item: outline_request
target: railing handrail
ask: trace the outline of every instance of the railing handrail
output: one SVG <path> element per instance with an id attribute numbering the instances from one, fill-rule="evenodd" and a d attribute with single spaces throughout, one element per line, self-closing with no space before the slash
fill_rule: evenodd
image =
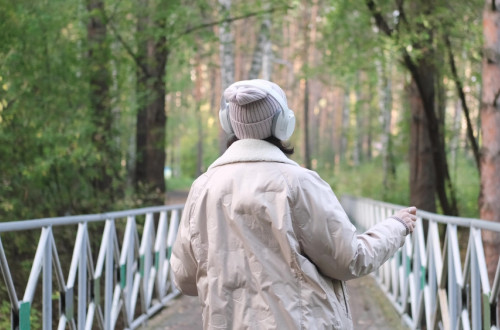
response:
<path id="1" fill-rule="evenodd" d="M 433 213 L 427 211 L 421 210 L 417 210 L 417 216 L 427 219 L 431 219 L 434 221 L 445 224 L 453 224 L 458 226 L 467 227 L 471 227 L 499 232 L 500 232 L 500 223 L 477 218 L 460 217 L 454 216 L 444 215 Z M 363 200 L 369 202 L 374 205 L 383 206 L 394 210 L 398 210 L 407 206 L 398 205 L 363 197 L 357 197 L 345 195 L 345 197 L 350 198 L 355 198 L 359 200 Z"/>
<path id="2" fill-rule="evenodd" d="M 373 274 L 382 289 L 402 318 L 413 329 L 418 329 L 424 326 L 429 329 L 500 329 L 500 311 L 498 307 L 500 291 L 500 259 L 496 265 L 491 265 L 497 256 L 489 260 L 490 266 L 496 266 L 492 283 L 489 277 L 483 244 L 483 234 L 490 242 L 500 235 L 500 223 L 478 219 L 447 216 L 424 211 L 417 211 L 416 231 L 406 237 L 404 246 Z M 350 196 L 342 196 L 341 203 L 355 225 L 362 231 L 367 230 L 378 222 L 382 221 L 404 206 L 369 199 Z M 467 239 L 467 249 L 462 245 Z"/>
<path id="3" fill-rule="evenodd" d="M 5 232 L 20 231 L 27 230 L 40 229 L 44 227 L 51 226 L 74 225 L 82 222 L 87 222 L 85 223 L 104 221 L 107 219 L 111 219 L 124 218 L 128 216 L 142 215 L 148 213 L 157 213 L 163 211 L 170 211 L 176 209 L 182 209 L 185 204 L 174 204 L 170 205 L 157 206 L 119 211 L 100 213 L 96 214 L 78 215 L 35 219 L 21 220 L 6 222 L 0 222 L 0 233 Z"/>

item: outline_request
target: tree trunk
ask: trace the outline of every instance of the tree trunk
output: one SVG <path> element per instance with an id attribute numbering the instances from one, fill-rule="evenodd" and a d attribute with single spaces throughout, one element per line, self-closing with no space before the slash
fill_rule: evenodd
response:
<path id="1" fill-rule="evenodd" d="M 360 74 L 359 89 L 359 93 L 360 97 L 358 101 L 359 103 L 359 114 L 361 115 L 359 128 L 361 129 L 360 134 L 358 138 L 360 142 L 360 162 L 370 161 L 372 157 L 372 128 L 373 112 L 370 108 L 370 96 L 374 94 L 372 89 L 372 85 L 366 71 L 361 71 Z"/>
<path id="2" fill-rule="evenodd" d="M 342 108 L 341 129 L 341 135 L 339 141 L 340 142 L 339 149 L 339 160 L 341 163 L 344 162 L 347 156 L 347 150 L 349 130 L 350 103 L 350 99 L 349 97 L 350 93 L 349 90 L 345 90 L 344 95 L 344 100 Z"/>
<path id="3" fill-rule="evenodd" d="M 443 213 L 449 215 L 458 215 L 455 193 L 453 185 L 450 177 L 443 136 L 443 128 L 440 123 L 435 111 L 435 69 L 432 63 L 432 51 L 428 56 L 424 56 L 416 63 L 412 61 L 408 54 L 405 54 L 404 59 L 406 65 L 410 72 L 419 92 L 425 114 L 427 125 L 427 133 L 431 143 L 431 150 L 435 175 L 436 183 L 436 191 Z"/>
<path id="4" fill-rule="evenodd" d="M 234 54 L 233 44 L 234 40 L 231 30 L 231 23 L 227 22 L 222 22 L 219 27 L 220 52 L 221 72 L 221 78 L 222 94 L 226 88 L 234 82 L 235 77 Z M 220 5 L 220 13 L 222 18 L 229 18 L 230 16 L 231 0 L 218 0 Z M 221 155 L 226 149 L 226 135 L 220 127 L 219 135 L 220 139 L 219 144 L 219 150 Z"/>
<path id="5" fill-rule="evenodd" d="M 112 126 L 113 118 L 111 108 L 110 95 L 111 76 L 109 67 L 110 53 L 109 44 L 107 40 L 107 32 L 106 23 L 104 19 L 104 2 L 101 0 L 87 0 L 86 3 L 89 16 L 89 20 L 87 25 L 88 41 L 88 62 L 90 86 L 90 104 L 94 129 L 92 140 L 98 155 L 99 163 L 97 167 L 97 176 L 93 181 L 94 188 L 100 193 L 104 193 L 107 198 L 113 199 L 112 181 L 119 165 L 119 161 L 117 154 L 112 146 L 113 132 Z"/>
<path id="6" fill-rule="evenodd" d="M 201 110 L 202 98 L 202 71 L 200 63 L 202 62 L 198 55 L 195 68 L 196 72 L 195 91 L 195 96 L 197 119 L 197 133 L 198 137 L 197 146 L 197 158 L 196 177 L 200 176 L 204 171 L 203 164 L 204 152 L 203 143 L 204 139 L 203 124 L 203 115 Z"/>
<path id="7" fill-rule="evenodd" d="M 257 79 L 262 70 L 263 75 L 263 79 L 269 80 L 271 71 L 269 63 L 270 57 L 269 59 L 271 48 L 270 36 L 271 20 L 270 18 L 271 14 L 267 13 L 263 15 L 259 33 L 257 39 L 257 41 L 252 58 L 251 67 L 248 75 L 248 79 Z M 267 10 L 269 7 L 269 3 L 266 3 Z"/>
<path id="8" fill-rule="evenodd" d="M 490 221 L 500 222 L 500 105 L 500 12 L 494 1 L 487 1 L 483 13 L 483 30 L 484 42 L 482 71 L 483 79 L 482 104 L 480 113 L 481 117 L 482 148 L 481 153 L 481 186 L 479 204 L 481 218 Z M 493 278 L 497 264 L 500 247 L 500 234 L 489 231 L 483 231 L 483 237 L 486 261 L 490 278 Z"/>
<path id="9" fill-rule="evenodd" d="M 363 124 L 364 123 L 363 108 L 364 101 L 363 94 L 363 72 L 358 72 L 356 82 L 356 90 L 355 111 L 354 110 L 356 126 L 354 139 L 355 141 L 355 146 L 353 156 L 353 162 L 354 166 L 359 166 L 362 161 L 363 153 L 363 146 L 364 130 L 365 128 Z"/>
<path id="10" fill-rule="evenodd" d="M 307 77 L 307 72 L 302 72 L 305 74 L 305 78 L 301 79 L 301 83 L 300 86 L 303 91 L 304 98 L 303 109 L 304 133 L 303 137 L 304 159 L 304 166 L 309 169 L 311 169 L 311 162 L 309 121 L 309 95 L 309 81 Z M 310 38 L 309 29 L 310 11 L 306 4 L 303 13 L 303 23 L 302 28 L 303 36 L 303 40 L 302 59 L 303 67 L 306 68 L 309 66 L 309 56 Z"/>
<path id="11" fill-rule="evenodd" d="M 150 36 L 143 35 L 148 25 L 152 25 L 162 31 L 165 24 L 163 17 L 152 22 L 148 13 L 140 15 L 137 20 L 138 46 L 138 60 L 140 64 L 137 73 L 137 90 L 140 97 L 137 118 L 136 146 L 137 150 L 136 175 L 136 187 L 146 194 L 146 204 L 153 204 L 164 203 L 165 191 L 164 169 L 166 156 L 165 151 L 166 120 L 165 103 L 166 90 L 164 80 L 168 55 L 166 40 L 164 35 L 154 39 Z M 142 8 L 148 11 L 147 1 Z"/>
<path id="12" fill-rule="evenodd" d="M 264 44 L 263 50 L 262 73 L 262 79 L 268 80 L 272 80 L 273 66 L 273 55 L 272 46 L 271 35 L 269 35 Z M 268 31 L 270 31 L 272 26 L 271 15 L 270 13 L 268 14 L 264 14 L 263 20 L 263 24 L 267 26 Z"/>
<path id="13" fill-rule="evenodd" d="M 309 169 L 311 169 L 311 158 L 309 140 L 309 133 L 310 135 L 309 126 L 309 83 L 308 79 L 303 79 L 304 100 L 303 109 L 304 133 L 303 138 L 304 138 L 303 142 L 304 150 L 304 166 Z"/>
<path id="14" fill-rule="evenodd" d="M 436 188 L 435 184 L 436 176 L 433 164 L 432 147 L 427 128 L 428 123 L 421 97 L 414 81 L 407 87 L 408 91 L 411 115 L 411 132 L 409 161 L 410 165 L 410 203 L 420 209 L 432 212 L 436 212 L 436 202 L 435 204 Z"/>
<path id="15" fill-rule="evenodd" d="M 390 69 L 386 68 L 385 58 L 382 58 L 382 61 L 377 61 L 376 65 L 378 76 L 378 92 L 379 108 L 381 112 L 380 118 L 382 130 L 381 140 L 382 152 L 381 150 L 382 157 L 383 179 L 384 194 L 386 194 L 390 188 L 390 184 L 391 178 L 394 178 L 395 170 L 392 160 L 392 151 L 391 144 L 392 146 L 391 132 L 392 110 L 392 89 L 390 75 Z"/>
<path id="16" fill-rule="evenodd" d="M 453 178 L 456 179 L 457 157 L 457 152 L 459 147 L 461 131 L 462 111 L 462 103 L 456 100 L 454 109 L 455 111 L 453 117 L 453 122 L 452 135 L 451 139 L 449 143 L 450 155 L 450 163 L 453 169 Z"/>
<path id="17" fill-rule="evenodd" d="M 371 106 L 367 99 L 363 106 L 364 110 L 363 112 L 367 114 L 366 118 L 367 122 L 365 142 L 366 147 L 365 152 L 364 159 L 369 162 L 372 160 L 373 154 L 373 133 L 374 135 L 373 123 L 375 112 L 371 110 Z M 370 87 L 370 95 L 374 94 L 373 87 L 370 83 L 369 89 Z"/>

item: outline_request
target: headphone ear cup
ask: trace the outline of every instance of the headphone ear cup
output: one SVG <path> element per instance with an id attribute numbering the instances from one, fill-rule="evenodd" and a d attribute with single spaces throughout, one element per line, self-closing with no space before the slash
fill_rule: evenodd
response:
<path id="1" fill-rule="evenodd" d="M 225 134 L 232 134 L 233 130 L 230 122 L 229 113 L 229 104 L 225 101 L 224 97 L 222 97 L 221 102 L 221 107 L 219 113 L 219 118 L 222 129 L 227 133 Z"/>
<path id="2" fill-rule="evenodd" d="M 284 141 L 289 139 L 293 133 L 295 126 L 295 117 L 293 111 L 289 110 L 278 111 L 280 112 L 276 113 L 273 119 L 273 124 L 272 131 L 274 136 L 280 140 Z"/>

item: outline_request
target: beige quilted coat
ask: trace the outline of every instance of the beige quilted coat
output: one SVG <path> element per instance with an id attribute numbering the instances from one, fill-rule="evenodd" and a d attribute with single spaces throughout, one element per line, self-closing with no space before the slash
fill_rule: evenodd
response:
<path id="1" fill-rule="evenodd" d="M 314 172 L 303 168 L 287 158 L 277 147 L 265 141 L 248 139 L 237 141 L 194 182 L 185 206 L 171 260 L 176 285 L 185 295 L 198 295 L 201 303 L 204 329 L 353 329 L 351 313 L 344 281 L 365 275 L 375 270 L 403 245 L 406 228 L 396 220 L 388 219 L 378 224 L 363 234 L 358 235 L 330 187 Z"/>

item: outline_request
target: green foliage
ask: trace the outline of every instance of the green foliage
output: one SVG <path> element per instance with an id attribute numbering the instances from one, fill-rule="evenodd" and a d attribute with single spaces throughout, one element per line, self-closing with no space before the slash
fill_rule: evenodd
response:
<path id="1" fill-rule="evenodd" d="M 387 192 L 383 186 L 382 166 L 380 156 L 372 161 L 364 163 L 359 166 L 355 166 L 348 164 L 343 164 L 333 173 L 320 173 L 327 182 L 331 185 L 333 190 L 338 197 L 342 195 L 350 195 L 371 198 L 377 200 L 381 200 L 392 203 L 403 205 L 409 205 L 409 187 L 408 183 L 409 177 L 408 164 L 405 162 L 400 162 L 397 167 L 395 176 L 391 183 L 391 187 Z"/>
<path id="2" fill-rule="evenodd" d="M 195 178 L 191 177 L 181 176 L 179 177 L 173 177 L 169 179 L 166 180 L 167 184 L 167 190 L 174 191 L 179 190 L 184 191 L 189 190 Z"/>
<path id="3" fill-rule="evenodd" d="M 456 185 L 459 214 L 462 217 L 479 218 L 479 213 L 478 202 L 480 187 L 480 178 L 474 161 L 472 157 L 464 152 L 459 152 L 456 163 L 450 165 L 452 166 L 451 171 L 452 180 Z"/>
<path id="4" fill-rule="evenodd" d="M 10 301 L 6 300 L 2 300 L 0 303 L 0 315 L 3 317 L 0 317 L 0 328 L 3 329 L 7 329 L 11 328 L 11 323 L 10 318 L 11 310 Z M 7 296 L 6 292 L 2 293 L 1 292 L 1 296 Z"/>
<path id="5" fill-rule="evenodd" d="M 194 53 L 184 53 L 183 49 L 190 50 L 193 41 L 185 34 L 202 7 L 184 6 L 181 1 L 157 1 L 146 6 L 130 1 L 113 1 L 104 3 L 110 53 L 93 48 L 93 61 L 88 63 L 87 22 L 90 15 L 80 2 L 55 0 L 47 3 L 22 1 L 1 1 L 0 26 L 3 32 L 0 38 L 0 160 L 0 220 L 10 220 L 83 213 L 92 213 L 135 205 L 137 200 L 145 200 L 138 186 L 136 198 L 127 183 L 127 172 L 132 168 L 135 137 L 135 116 L 142 95 L 137 95 L 135 75 L 137 68 L 132 52 L 136 51 L 136 43 L 152 36 L 156 39 L 164 35 L 173 40 L 169 47 L 181 46 L 176 61 L 182 62 L 180 73 L 172 81 L 189 83 L 167 87 L 182 90 L 190 86 L 188 58 Z M 110 68 L 114 74 L 109 94 L 114 124 L 110 131 L 99 131 L 99 117 L 92 118 L 93 113 L 89 80 L 90 73 L 97 68 Z M 141 34 L 135 34 L 137 15 L 144 11 L 152 12 L 155 19 L 167 22 L 165 26 L 150 26 Z M 112 191 L 102 193 L 96 184 L 105 175 L 111 177 Z M 107 141 L 103 147 L 99 140 L 106 136 Z"/>
<path id="6" fill-rule="evenodd" d="M 321 27 L 324 38 L 318 46 L 320 49 L 324 49 L 325 55 L 324 61 L 328 66 L 327 70 L 330 70 L 336 77 L 341 79 L 342 84 L 349 86 L 355 80 L 356 76 L 359 71 L 374 71 L 374 67 L 375 61 L 387 51 L 392 52 L 393 45 L 389 39 L 385 38 L 374 30 L 370 14 L 367 12 L 366 5 L 349 1 L 339 0 L 341 1 L 331 1 L 331 6 L 327 7 L 325 18 Z"/>
<path id="7" fill-rule="evenodd" d="M 380 156 L 372 161 L 364 163 L 359 166 L 355 166 L 347 164 L 343 164 L 333 173 L 330 171 L 321 171 L 320 175 L 331 185 L 333 190 L 338 197 L 342 195 L 350 195 L 370 198 L 387 202 L 399 205 L 406 206 L 410 204 L 409 185 L 409 167 L 407 162 L 403 160 L 397 162 L 395 175 L 390 181 L 390 186 L 388 190 L 383 187 L 382 166 Z M 479 213 L 477 200 L 479 192 L 479 176 L 473 160 L 470 156 L 462 152 L 458 154 L 452 177 L 457 190 L 457 197 L 460 216 L 464 217 L 479 218 Z"/>

